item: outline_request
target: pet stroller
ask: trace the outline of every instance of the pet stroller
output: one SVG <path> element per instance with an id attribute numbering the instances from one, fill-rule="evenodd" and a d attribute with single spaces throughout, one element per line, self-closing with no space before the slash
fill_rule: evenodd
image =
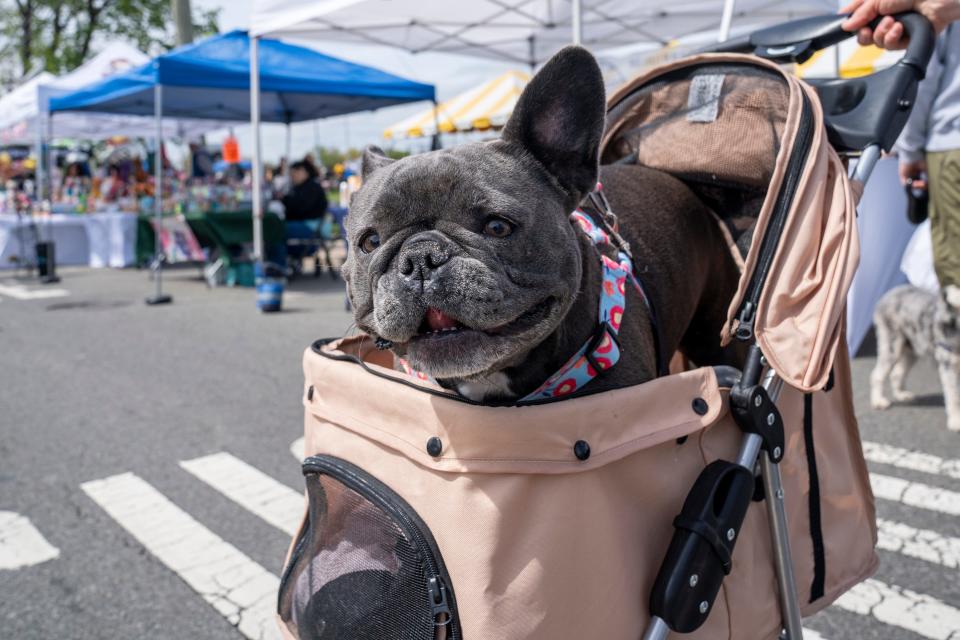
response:
<path id="1" fill-rule="evenodd" d="M 484 407 L 392 369 L 392 357 L 362 337 L 316 342 L 304 355 L 306 516 L 290 550 L 280 585 L 278 617 L 286 638 L 494 640 L 607 638 L 800 639 L 800 617 L 822 609 L 877 568 L 874 506 L 852 403 L 851 376 L 843 336 L 844 300 L 858 260 L 855 214 L 858 191 L 882 151 L 890 148 L 905 122 L 933 45 L 933 32 L 923 17 L 904 15 L 911 46 L 899 64 L 871 76 L 810 86 L 780 69 L 776 62 L 801 61 L 846 37 L 837 16 L 807 19 L 764 30 L 719 50 L 670 63 L 636 79 L 611 97 L 601 163 L 636 162 L 674 174 L 710 205 L 744 268 L 721 340 L 750 344 L 744 371 L 722 366 L 680 371 L 637 386 L 569 399 Z M 843 155 L 860 155 L 852 181 L 848 176 Z"/>

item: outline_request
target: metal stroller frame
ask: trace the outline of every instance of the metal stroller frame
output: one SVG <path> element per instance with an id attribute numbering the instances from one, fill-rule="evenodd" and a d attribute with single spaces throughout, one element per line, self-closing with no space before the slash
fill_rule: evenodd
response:
<path id="1" fill-rule="evenodd" d="M 642 640 L 665 640 L 671 632 L 688 633 L 697 629 L 706 619 L 731 564 L 730 557 L 754 491 L 757 466 L 762 477 L 774 553 L 783 625 L 782 640 L 802 640 L 801 616 L 791 557 L 779 463 L 785 449 L 783 422 L 776 404 L 784 382 L 768 365 L 753 337 L 751 309 L 747 305 L 742 311 L 736 339 L 752 343 L 743 373 L 724 367 L 723 375 L 731 379 L 730 405 L 737 424 L 744 433 L 736 462 L 718 461 L 705 468 L 688 495 L 675 524 L 676 529 L 650 596 L 651 619 Z M 911 40 L 904 57 L 894 66 L 867 77 L 813 82 L 824 109 L 828 138 L 835 150 L 845 157 L 860 157 L 851 178 L 865 184 L 881 154 L 892 147 L 907 121 L 936 40 L 931 24 L 916 12 L 898 16 Z M 804 62 L 815 52 L 853 36 L 840 27 L 846 16 L 829 15 L 804 19 L 764 29 L 700 52 L 751 53 L 776 62 Z M 775 249 L 780 240 L 780 232 L 766 233 L 762 243 Z M 760 273 L 760 287 L 764 286 L 768 273 Z"/>

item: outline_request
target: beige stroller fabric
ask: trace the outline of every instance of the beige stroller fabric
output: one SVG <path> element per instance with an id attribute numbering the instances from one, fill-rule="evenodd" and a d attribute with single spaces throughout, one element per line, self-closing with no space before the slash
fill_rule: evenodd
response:
<path id="1" fill-rule="evenodd" d="M 713 459 L 734 459 L 742 435 L 729 413 L 726 389 L 719 388 L 713 370 L 706 368 L 669 376 L 640 386 L 538 406 L 497 408 L 474 406 L 449 396 L 424 393 L 391 369 L 367 339 L 351 339 L 325 348 L 330 352 L 362 355 L 378 377 L 354 362 L 333 360 L 308 349 L 305 355 L 305 455 L 327 454 L 353 462 L 395 490 L 415 509 L 435 537 L 451 576 L 464 637 L 473 640 L 552 640 L 591 637 L 636 639 L 648 621 L 647 598 L 673 531 L 672 522 L 699 473 Z M 779 404 L 785 420 L 787 449 L 782 468 L 794 565 L 804 615 L 819 610 L 876 568 L 874 508 L 851 402 L 850 377 L 845 357 L 836 361 L 834 389 L 812 394 L 812 416 L 825 556 L 825 596 L 809 603 L 814 566 L 810 516 L 810 477 L 803 427 L 803 393 L 786 388 Z M 753 502 L 748 512 L 733 558 L 733 567 L 706 623 L 690 638 L 756 640 L 776 638 L 781 624 L 764 502 Z M 583 462 L 574 457 L 574 443 L 587 440 L 593 453 Z M 432 436 L 440 438 L 444 450 L 435 458 L 424 447 Z M 708 412 L 700 417 L 691 406 L 696 397 L 707 402 Z M 289 639 L 296 630 L 282 624 Z"/>
<path id="2" fill-rule="evenodd" d="M 716 211 L 742 230 L 758 235 L 766 229 L 783 182 L 790 155 L 795 150 L 804 93 L 813 111 L 813 138 L 782 237 L 757 309 L 754 332 L 765 355 L 785 382 L 806 392 L 824 387 L 838 350 L 845 298 L 860 257 L 855 214 L 856 199 L 841 160 L 827 141 L 820 105 L 813 89 L 770 62 L 737 54 L 711 54 L 687 58 L 650 71 L 620 88 L 609 100 L 610 112 L 601 151 L 603 163 L 613 162 L 636 150 L 639 163 L 683 177 L 707 174 L 720 183 L 755 187 L 768 185 L 759 212 L 740 215 L 733 211 Z M 673 73 L 704 64 L 745 64 L 770 71 L 780 80 L 725 74 L 723 91 L 714 121 L 707 123 L 670 115 L 686 113 L 692 80 L 661 81 Z M 757 263 L 761 243 L 754 243 L 747 254 L 740 289 L 731 304 L 723 341 L 728 343 L 737 325 L 736 316 Z M 634 139 L 626 139 L 625 131 L 641 129 Z M 631 94 L 648 85 L 655 85 L 631 100 Z"/>
<path id="3" fill-rule="evenodd" d="M 742 434 L 730 414 L 728 393 L 710 367 L 678 373 L 637 386 L 546 404 L 506 407 L 480 407 L 392 370 L 390 358 L 362 336 L 308 349 L 304 357 L 305 455 L 330 456 L 353 464 L 400 495 L 429 529 L 443 558 L 455 598 L 459 628 L 467 640 L 639 639 L 647 624 L 649 594 L 673 533 L 673 521 L 700 472 L 713 460 L 735 460 Z M 777 404 L 785 421 L 786 449 L 781 466 L 793 563 L 803 615 L 812 614 L 873 572 L 877 564 L 874 505 L 860 443 L 842 327 L 845 296 L 858 259 L 854 194 L 837 155 L 827 142 L 820 107 L 811 89 L 774 65 L 749 57 L 726 54 L 694 57 L 659 68 L 625 86 L 611 98 L 601 161 L 611 163 L 635 154 L 636 161 L 677 174 L 709 201 L 744 257 L 744 274 L 722 340 L 730 340 L 760 257 L 758 238 L 769 224 L 785 181 L 795 181 L 796 191 L 758 306 L 754 330 L 765 357 L 787 383 Z M 772 640 L 779 635 L 781 619 L 765 503 L 757 500 L 750 505 L 733 556 L 733 566 L 704 625 L 687 637 L 705 640 Z M 281 585 L 280 621 L 287 638 L 320 637 L 298 629 L 294 584 L 310 584 L 313 559 L 365 549 L 345 531 L 319 542 L 308 518 L 294 545 Z M 398 565 L 383 544 L 367 554 L 364 567 L 376 565 L 375 579 L 389 582 Z M 810 143 L 798 175 L 787 172 L 800 137 L 801 114 L 806 107 Z M 724 87 L 716 107 L 691 104 L 693 95 L 708 94 Z M 692 79 L 685 71 L 706 63 L 720 65 L 705 79 Z M 341 523 L 360 521 L 347 507 L 335 515 Z M 331 498 L 320 490 L 311 497 L 311 509 Z M 579 440 L 589 445 L 589 458 L 575 455 Z M 824 390 L 832 370 L 834 386 Z"/>

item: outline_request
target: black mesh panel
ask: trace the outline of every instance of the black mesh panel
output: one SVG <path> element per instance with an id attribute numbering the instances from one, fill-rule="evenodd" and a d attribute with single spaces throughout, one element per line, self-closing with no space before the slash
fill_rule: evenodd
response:
<path id="1" fill-rule="evenodd" d="M 302 640 L 336 639 L 341 640 L 433 640 L 436 630 L 430 608 L 424 560 L 421 553 L 389 514 L 361 495 L 328 475 L 312 473 L 306 475 L 310 514 L 309 525 L 299 541 L 281 587 L 280 614 L 289 629 Z"/>

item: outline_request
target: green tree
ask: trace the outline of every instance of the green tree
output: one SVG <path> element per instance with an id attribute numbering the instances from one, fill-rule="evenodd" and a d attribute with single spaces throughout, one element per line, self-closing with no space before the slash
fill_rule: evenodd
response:
<path id="1" fill-rule="evenodd" d="M 345 150 L 334 147 L 318 146 L 314 151 L 315 156 L 324 167 L 330 168 L 339 163 L 343 163 L 360 158 L 363 153 L 361 149 L 351 147 Z M 387 149 L 384 154 L 394 159 L 400 159 L 409 155 L 409 152 L 398 149 Z"/>
<path id="2" fill-rule="evenodd" d="M 0 0 L 0 19 L 4 20 L 3 42 L 0 46 L 0 65 L 10 76 L 23 78 L 43 69 L 58 74 L 76 68 L 93 54 L 96 41 L 113 38 L 129 40 L 142 50 L 155 55 L 172 47 L 177 39 L 170 0 Z M 194 32 L 200 36 L 216 33 L 219 10 L 193 12 Z M 9 69 L 18 69 L 10 74 Z"/>

